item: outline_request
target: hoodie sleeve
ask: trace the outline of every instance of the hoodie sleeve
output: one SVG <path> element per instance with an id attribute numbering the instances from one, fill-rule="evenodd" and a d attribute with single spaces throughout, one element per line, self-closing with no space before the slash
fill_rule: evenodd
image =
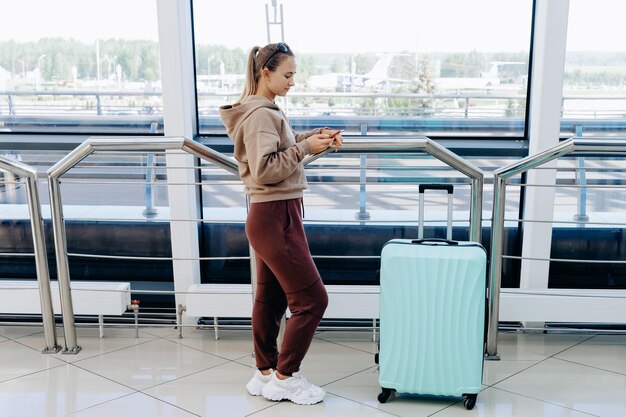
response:
<path id="1" fill-rule="evenodd" d="M 297 143 L 299 143 L 311 136 L 315 134 L 317 134 L 321 133 L 322 129 L 324 129 L 324 127 L 320 128 L 317 128 L 307 132 L 299 133 L 294 130 L 293 129 L 293 133 L 295 137 Z"/>
<path id="2" fill-rule="evenodd" d="M 265 109 L 259 109 L 243 124 L 243 139 L 246 149 L 249 169 L 253 180 L 260 184 L 276 184 L 289 177 L 295 170 L 309 151 L 307 142 L 298 143 L 285 149 L 280 150 L 280 136 L 275 126 L 267 122 L 270 118 L 263 114 Z"/>

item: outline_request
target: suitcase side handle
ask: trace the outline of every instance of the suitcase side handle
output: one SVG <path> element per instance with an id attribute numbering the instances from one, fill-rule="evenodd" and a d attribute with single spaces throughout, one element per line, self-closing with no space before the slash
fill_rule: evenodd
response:
<path id="1" fill-rule="evenodd" d="M 454 185 L 450 184 L 419 184 L 418 189 L 418 193 L 423 194 L 427 189 L 434 190 L 443 190 L 447 191 L 448 194 L 453 194 L 454 190 Z"/>
<path id="2" fill-rule="evenodd" d="M 450 245 L 457 245 L 460 243 L 457 241 L 448 239 L 436 238 L 425 238 L 423 239 L 416 239 L 411 241 L 412 244 L 418 244 L 439 243 L 444 243 Z"/>

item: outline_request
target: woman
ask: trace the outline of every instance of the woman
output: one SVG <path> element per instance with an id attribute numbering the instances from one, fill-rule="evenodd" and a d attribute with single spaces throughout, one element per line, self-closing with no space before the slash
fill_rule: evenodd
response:
<path id="1" fill-rule="evenodd" d="M 322 401 L 325 391 L 307 381 L 298 371 L 328 303 L 327 293 L 310 253 L 302 221 L 302 196 L 307 183 L 302 160 L 306 155 L 320 152 L 333 145 L 340 149 L 342 141 L 341 135 L 331 129 L 321 128 L 300 134 L 293 132 L 284 113 L 274 102 L 276 96 L 285 96 L 294 83 L 296 64 L 294 54 L 286 44 L 280 43 L 253 48 L 249 54 L 246 70 L 246 87 L 238 103 L 220 107 L 220 114 L 229 136 L 234 142 L 234 155 L 239 164 L 239 172 L 251 204 L 246 223 L 246 234 L 256 255 L 257 284 L 252 316 L 252 326 L 257 370 L 246 386 L 251 395 L 262 395 L 267 399 L 277 401 L 287 399 L 297 404 L 309 405 Z M 287 322 L 282 345 L 278 352 L 277 341 L 281 319 L 288 306 L 292 314 Z"/>

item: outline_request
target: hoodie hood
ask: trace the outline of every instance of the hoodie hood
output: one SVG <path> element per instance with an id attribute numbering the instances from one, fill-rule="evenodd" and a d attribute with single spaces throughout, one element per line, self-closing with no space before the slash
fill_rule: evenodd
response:
<path id="1" fill-rule="evenodd" d="M 228 136 L 233 140 L 237 135 L 237 131 L 244 121 L 256 110 L 264 107 L 280 111 L 280 108 L 274 103 L 265 97 L 261 96 L 252 95 L 243 98 L 241 101 L 231 105 L 225 105 L 220 107 L 219 110 L 220 117 L 225 125 Z"/>
<path id="2" fill-rule="evenodd" d="M 306 187 L 306 178 L 302 161 L 310 151 L 310 146 L 306 140 L 309 136 L 320 132 L 319 128 L 299 135 L 291 127 L 285 115 L 277 105 L 264 96 L 247 96 L 237 103 L 220 107 L 220 115 L 229 137 L 234 142 L 233 155 L 238 163 L 240 177 L 244 184 L 244 190 L 250 197 L 251 203 L 301 198 Z"/>

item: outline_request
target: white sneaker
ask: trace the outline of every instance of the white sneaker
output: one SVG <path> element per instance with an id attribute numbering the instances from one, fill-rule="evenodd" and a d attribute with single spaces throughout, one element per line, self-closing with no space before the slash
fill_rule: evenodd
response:
<path id="1" fill-rule="evenodd" d="M 254 396 L 258 396 L 262 395 L 262 391 L 265 385 L 270 381 L 274 371 L 270 369 L 270 374 L 266 375 L 262 374 L 258 369 L 256 369 L 253 376 L 250 380 L 246 385 L 246 387 L 249 393 Z"/>
<path id="2" fill-rule="evenodd" d="M 325 394 L 325 390 L 312 384 L 299 373 L 295 373 L 289 378 L 282 380 L 277 377 L 276 373 L 274 373 L 267 384 L 262 388 L 262 394 L 267 400 L 278 401 L 285 399 L 289 400 L 294 403 L 301 405 L 310 405 L 318 403 L 323 400 Z"/>

